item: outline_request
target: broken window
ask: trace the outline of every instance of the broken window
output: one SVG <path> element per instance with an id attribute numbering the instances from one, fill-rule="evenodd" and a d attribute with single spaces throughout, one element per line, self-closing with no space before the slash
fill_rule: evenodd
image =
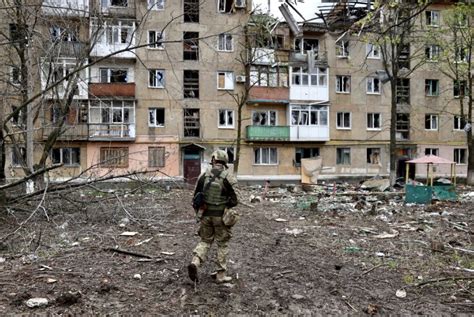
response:
<path id="1" fill-rule="evenodd" d="M 250 72 L 250 81 L 251 85 L 259 86 L 264 87 L 288 87 L 288 70 L 286 67 L 282 67 L 278 66 L 272 67 L 268 65 L 252 65 Z"/>
<path id="2" fill-rule="evenodd" d="M 184 109 L 184 137 L 199 137 L 200 135 L 200 118 L 199 109 Z"/>
<path id="3" fill-rule="evenodd" d="M 234 0 L 218 0 L 218 11 L 221 13 L 229 13 L 231 12 L 233 8 Z"/>
<path id="4" fill-rule="evenodd" d="M 291 105 L 291 125 L 316 126 L 327 126 L 328 110 L 327 106 L 320 106 L 298 105 Z"/>
<path id="5" fill-rule="evenodd" d="M 110 6 L 127 7 L 128 5 L 128 0 L 110 0 Z"/>
<path id="6" fill-rule="evenodd" d="M 380 53 L 380 48 L 378 45 L 370 43 L 369 42 L 366 46 L 366 50 L 367 58 L 378 59 L 380 59 L 381 51 Z"/>
<path id="7" fill-rule="evenodd" d="M 148 147 L 148 167 L 164 167 L 165 165 L 165 147 Z"/>
<path id="8" fill-rule="evenodd" d="M 199 71 L 197 70 L 184 70 L 184 74 L 183 85 L 184 98 L 199 98 Z"/>
<path id="9" fill-rule="evenodd" d="M 308 86 L 306 85 L 326 87 L 327 85 L 327 68 L 321 68 L 319 67 L 314 69 L 312 73 L 308 72 L 308 68 L 298 67 L 292 67 L 292 85 L 301 86 Z"/>
<path id="10" fill-rule="evenodd" d="M 466 164 L 467 162 L 467 150 L 464 148 L 455 148 L 453 154 L 454 158 L 454 162 L 456 162 L 456 164 Z"/>
<path id="11" fill-rule="evenodd" d="M 367 113 L 367 129 L 381 130 L 381 114 L 379 113 Z"/>
<path id="12" fill-rule="evenodd" d="M 381 151 L 381 149 L 379 148 L 367 148 L 367 163 L 371 164 L 375 164 L 380 165 L 381 163 L 380 155 Z"/>
<path id="13" fill-rule="evenodd" d="M 349 112 L 337 112 L 336 119 L 336 127 L 339 129 L 351 129 L 351 113 Z"/>
<path id="14" fill-rule="evenodd" d="M 278 149 L 273 147 L 269 148 L 263 147 L 261 148 L 255 148 L 254 151 L 254 163 L 257 165 L 273 165 L 278 164 L 277 150 Z"/>
<path id="15" fill-rule="evenodd" d="M 440 53 L 441 51 L 440 46 L 436 45 L 427 45 L 425 48 L 425 56 L 427 60 L 432 61 L 436 61 L 439 59 Z"/>
<path id="16" fill-rule="evenodd" d="M 164 33 L 156 30 L 149 30 L 148 33 L 148 48 L 153 49 L 164 49 L 164 45 L 163 43 L 164 37 Z"/>
<path id="17" fill-rule="evenodd" d="M 456 130 L 463 130 L 467 122 L 466 122 L 465 118 L 461 116 L 455 115 L 454 118 L 454 124 L 453 129 Z"/>
<path id="18" fill-rule="evenodd" d="M 336 78 L 336 92 L 341 93 L 350 93 L 351 80 L 351 76 L 347 75 L 337 75 Z"/>
<path id="19" fill-rule="evenodd" d="M 410 69 L 410 45 L 408 44 L 400 44 L 398 50 L 399 48 L 398 65 L 399 69 L 401 70 L 404 68 L 408 70 Z"/>
<path id="20" fill-rule="evenodd" d="M 295 151 L 295 158 L 294 165 L 298 167 L 301 166 L 301 159 L 311 158 L 320 156 L 320 149 L 318 148 L 296 148 Z"/>
<path id="21" fill-rule="evenodd" d="M 20 84 L 21 80 L 21 72 L 19 67 L 17 66 L 11 66 L 10 69 L 10 83 L 16 85 Z"/>
<path id="22" fill-rule="evenodd" d="M 223 33 L 218 35 L 218 50 L 221 51 L 233 51 L 233 41 L 232 34 L 227 33 Z"/>
<path id="23" fill-rule="evenodd" d="M 63 148 L 56 148 L 52 149 L 51 154 L 51 159 L 53 164 L 64 164 L 64 166 L 76 166 L 80 164 L 80 148 L 78 147 L 67 147 Z"/>
<path id="24" fill-rule="evenodd" d="M 148 87 L 153 88 L 164 88 L 165 82 L 165 72 L 164 70 L 156 69 L 150 69 L 149 72 L 149 80 Z"/>
<path id="25" fill-rule="evenodd" d="M 108 22 L 105 33 L 106 37 L 106 43 L 110 45 L 131 44 L 133 37 L 135 25 L 134 21 L 128 21 L 120 20 L 118 21 Z"/>
<path id="26" fill-rule="evenodd" d="M 58 26 L 52 26 L 50 29 L 51 38 L 53 42 L 63 41 L 68 42 L 76 42 L 77 40 L 77 30 L 62 27 Z"/>
<path id="27" fill-rule="evenodd" d="M 397 113 L 396 122 L 396 136 L 397 140 L 407 140 L 409 139 L 410 119 L 410 114 L 406 113 Z"/>
<path id="28" fill-rule="evenodd" d="M 276 111 L 272 110 L 268 110 L 264 111 L 254 111 L 252 114 L 252 124 L 258 126 L 276 126 L 277 122 L 277 115 Z"/>
<path id="29" fill-rule="evenodd" d="M 199 0 L 184 0 L 184 7 L 183 5 L 184 11 L 184 15 L 183 13 L 184 18 L 184 22 L 194 23 L 198 23 L 199 21 Z"/>
<path id="30" fill-rule="evenodd" d="M 340 41 L 336 42 L 336 56 L 340 58 L 345 58 L 349 57 L 349 41 L 347 40 L 338 40 Z"/>
<path id="31" fill-rule="evenodd" d="M 467 63 L 469 59 L 469 53 L 468 48 L 464 47 L 456 47 L 455 50 L 455 61 L 459 63 Z"/>
<path id="32" fill-rule="evenodd" d="M 295 50 L 306 55 L 307 51 L 312 51 L 317 52 L 319 48 L 319 41 L 318 39 L 304 38 L 296 38 L 295 41 Z"/>
<path id="33" fill-rule="evenodd" d="M 367 80 L 367 94 L 380 94 L 380 82 L 379 78 L 375 77 L 368 77 Z"/>
<path id="34" fill-rule="evenodd" d="M 438 130 L 438 115 L 434 114 L 426 114 L 425 117 L 425 129 L 428 130 Z"/>
<path id="35" fill-rule="evenodd" d="M 234 89 L 234 73 L 230 71 L 221 71 L 217 72 L 217 88 L 221 90 L 230 90 Z"/>
<path id="36" fill-rule="evenodd" d="M 351 163 L 351 149 L 349 148 L 336 148 L 336 164 L 339 165 L 350 165 Z"/>
<path id="37" fill-rule="evenodd" d="M 454 80 L 453 83 L 453 94 L 455 98 L 458 98 L 466 96 L 468 93 L 467 85 L 467 81 L 465 80 L 458 81 Z"/>
<path id="38" fill-rule="evenodd" d="M 114 167 L 121 168 L 128 167 L 129 151 L 128 147 L 101 147 L 100 150 L 100 167 Z"/>
<path id="39" fill-rule="evenodd" d="M 12 124 L 19 126 L 23 124 L 25 122 L 24 113 L 19 107 L 13 106 L 12 107 L 12 115 L 11 120 Z"/>
<path id="40" fill-rule="evenodd" d="M 148 9 L 151 10 L 164 10 L 165 2 L 165 0 L 148 0 Z"/>
<path id="41" fill-rule="evenodd" d="M 439 94 L 439 80 L 435 79 L 426 79 L 425 82 L 425 95 L 428 96 L 438 96 Z"/>
<path id="42" fill-rule="evenodd" d="M 435 27 L 439 26 L 440 16 L 440 12 L 438 11 L 427 11 L 429 10 L 425 11 L 426 25 Z"/>
<path id="43" fill-rule="evenodd" d="M 221 128 L 234 128 L 234 112 L 233 110 L 221 109 L 219 111 L 219 118 L 218 127 Z"/>
<path id="44" fill-rule="evenodd" d="M 164 127 L 165 121 L 165 109 L 163 108 L 149 108 L 149 118 L 148 123 L 150 127 Z"/>
<path id="45" fill-rule="evenodd" d="M 219 149 L 225 151 L 227 153 L 228 157 L 228 163 L 230 164 L 234 163 L 234 154 L 235 152 L 234 147 L 219 147 Z"/>
<path id="46" fill-rule="evenodd" d="M 425 155 L 432 155 L 439 156 L 439 149 L 437 148 L 425 148 Z"/>
<path id="47" fill-rule="evenodd" d="M 100 75 L 100 82 L 103 83 L 127 83 L 128 81 L 128 69 L 121 69 L 105 68 L 101 68 L 99 69 Z"/>
<path id="48" fill-rule="evenodd" d="M 410 80 L 407 78 L 399 78 L 397 79 L 396 92 L 396 99 L 398 104 L 409 104 L 410 102 Z"/>
<path id="49" fill-rule="evenodd" d="M 198 60 L 199 58 L 199 33 L 197 32 L 184 32 L 183 35 L 183 60 Z"/>

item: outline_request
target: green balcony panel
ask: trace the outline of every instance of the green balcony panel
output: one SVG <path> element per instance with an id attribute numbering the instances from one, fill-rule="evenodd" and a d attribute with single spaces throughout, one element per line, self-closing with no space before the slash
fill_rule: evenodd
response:
<path id="1" fill-rule="evenodd" d="M 247 126 L 246 129 L 247 140 L 252 141 L 290 141 L 290 130 L 289 126 Z"/>

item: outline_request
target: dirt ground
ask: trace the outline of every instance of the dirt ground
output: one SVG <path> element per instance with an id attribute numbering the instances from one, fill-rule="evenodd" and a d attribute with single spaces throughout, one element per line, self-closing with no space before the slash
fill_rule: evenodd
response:
<path id="1" fill-rule="evenodd" d="M 260 202 L 265 190 L 261 187 L 241 188 L 240 196 L 243 203 L 237 208 L 243 217 L 234 228 L 229 253 L 229 273 L 234 279 L 232 283 L 217 285 L 211 275 L 214 269 L 215 247 L 211 251 L 211 256 L 199 271 L 201 281 L 196 285 L 188 279 L 186 267 L 197 242 L 197 225 L 190 207 L 191 191 L 187 189 L 172 189 L 167 191 L 162 187 L 146 187 L 128 191 L 87 189 L 55 198 L 47 197 L 38 209 L 39 201 L 32 201 L 25 210 L 13 209 L 0 211 L 0 312 L 11 314 L 75 314 L 221 315 L 356 314 L 413 314 L 432 315 L 474 312 L 474 252 L 473 242 L 474 188 L 462 187 L 459 202 L 438 202 L 428 206 L 403 204 L 403 194 L 392 193 L 372 194 L 359 191 L 351 194 L 351 188 L 342 185 L 336 188 L 321 186 L 308 192 L 295 188 L 272 188 Z M 30 298 L 46 298 L 44 306 L 29 308 L 26 303 Z M 132 255 L 117 252 L 113 249 L 136 253 Z"/>

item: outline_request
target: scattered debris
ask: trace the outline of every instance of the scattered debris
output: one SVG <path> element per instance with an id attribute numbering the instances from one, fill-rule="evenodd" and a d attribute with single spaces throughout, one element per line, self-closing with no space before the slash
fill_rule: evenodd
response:
<path id="1" fill-rule="evenodd" d="M 26 306 L 30 307 L 28 308 L 33 308 L 46 306 L 50 303 L 49 302 L 47 298 L 31 298 L 26 301 Z"/>
<path id="2" fill-rule="evenodd" d="M 55 279 L 51 278 L 47 278 L 46 283 L 51 284 L 55 283 L 58 281 Z"/>
<path id="3" fill-rule="evenodd" d="M 375 190 L 382 192 L 383 192 L 389 188 L 390 186 L 390 180 L 388 179 L 371 179 L 362 183 L 361 187 L 362 189 Z"/>
<path id="4" fill-rule="evenodd" d="M 137 280 L 141 280 L 142 278 L 142 276 L 141 275 L 137 273 L 138 274 L 134 274 L 133 277 L 133 279 Z"/>
<path id="5" fill-rule="evenodd" d="M 154 238 L 152 237 L 147 239 L 146 239 L 138 242 L 134 244 L 134 246 L 138 246 L 148 242 L 152 240 Z"/>
<path id="6" fill-rule="evenodd" d="M 118 248 L 105 248 L 104 251 L 108 251 L 120 253 L 124 254 L 138 257 L 147 258 L 151 259 L 152 257 L 148 255 L 138 253 L 120 249 Z"/>
<path id="7" fill-rule="evenodd" d="M 287 234 L 291 234 L 295 236 L 296 236 L 302 233 L 303 231 L 302 229 L 294 228 L 295 229 L 290 229 L 286 228 L 285 231 Z"/>
<path id="8" fill-rule="evenodd" d="M 164 255 L 171 256 L 175 254 L 176 253 L 172 252 L 163 251 L 160 253 Z"/>
<path id="9" fill-rule="evenodd" d="M 395 297 L 402 298 L 406 298 L 407 294 L 405 290 L 403 289 L 398 289 L 400 290 L 397 290 L 395 295 L 397 296 Z"/>
<path id="10" fill-rule="evenodd" d="M 273 219 L 277 222 L 286 222 L 289 221 L 283 218 L 275 218 L 277 219 Z"/>
<path id="11" fill-rule="evenodd" d="M 298 294 L 293 294 L 291 297 L 296 300 L 300 300 L 305 298 L 305 296 Z"/>
<path id="12" fill-rule="evenodd" d="M 383 233 L 373 236 L 375 238 L 382 239 L 393 238 L 398 236 L 399 234 L 399 232 L 395 230 L 392 230 L 392 233 L 383 232 Z"/>
<path id="13" fill-rule="evenodd" d="M 63 293 L 56 298 L 56 304 L 65 306 L 69 306 L 75 304 L 79 302 L 82 296 L 82 294 L 78 291 L 69 291 L 64 293 Z"/>
<path id="14" fill-rule="evenodd" d="M 138 232 L 123 232 L 119 235 L 122 236 L 134 236 L 138 234 Z"/>

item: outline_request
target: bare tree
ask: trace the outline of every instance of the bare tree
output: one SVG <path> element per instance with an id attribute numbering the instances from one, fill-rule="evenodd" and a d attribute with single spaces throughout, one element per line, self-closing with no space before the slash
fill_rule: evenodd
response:
<path id="1" fill-rule="evenodd" d="M 474 8 L 472 4 L 457 3 L 450 9 L 444 11 L 443 18 L 443 25 L 437 28 L 433 28 L 427 36 L 427 43 L 430 50 L 432 50 L 437 63 L 433 63 L 433 67 L 438 70 L 451 79 L 453 84 L 452 88 L 454 96 L 459 104 L 458 111 L 447 111 L 452 115 L 456 115 L 455 119 L 459 128 L 464 129 L 466 136 L 468 151 L 467 184 L 474 185 L 474 147 L 472 123 L 473 117 L 473 86 L 474 22 Z M 458 157 L 454 157 L 459 161 L 463 161 L 462 153 L 458 153 Z"/>

